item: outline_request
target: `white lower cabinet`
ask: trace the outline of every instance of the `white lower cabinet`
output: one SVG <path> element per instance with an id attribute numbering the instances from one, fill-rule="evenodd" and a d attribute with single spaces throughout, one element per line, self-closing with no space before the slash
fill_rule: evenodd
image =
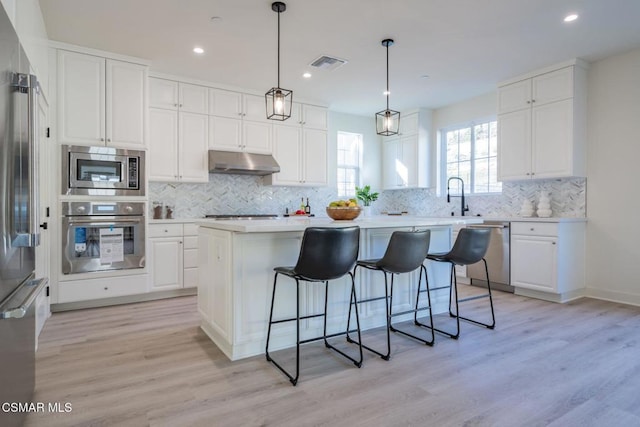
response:
<path id="1" fill-rule="evenodd" d="M 148 262 L 150 273 L 150 291 L 157 291 L 188 288 L 197 286 L 197 227 L 193 224 L 150 224 L 149 229 Z"/>
<path id="2" fill-rule="evenodd" d="M 563 302 L 581 296 L 584 291 L 585 283 L 585 254 L 584 250 L 585 232 L 584 223 L 580 222 L 541 223 L 537 222 L 513 222 L 512 226 L 511 245 L 511 285 L 515 287 L 518 294 L 542 298 L 559 302 Z"/>

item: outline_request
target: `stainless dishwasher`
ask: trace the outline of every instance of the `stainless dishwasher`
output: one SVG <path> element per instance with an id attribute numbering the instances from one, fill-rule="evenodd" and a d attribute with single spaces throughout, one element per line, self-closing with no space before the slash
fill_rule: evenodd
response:
<path id="1" fill-rule="evenodd" d="M 508 292 L 514 292 L 514 287 L 510 285 L 510 222 L 496 221 L 486 221 L 482 224 L 467 226 L 473 228 L 479 227 L 492 229 L 491 236 L 488 250 L 485 256 L 487 263 L 489 278 L 492 288 Z M 471 280 L 471 284 L 486 287 L 486 279 L 483 262 L 478 262 L 467 267 L 467 275 Z"/>

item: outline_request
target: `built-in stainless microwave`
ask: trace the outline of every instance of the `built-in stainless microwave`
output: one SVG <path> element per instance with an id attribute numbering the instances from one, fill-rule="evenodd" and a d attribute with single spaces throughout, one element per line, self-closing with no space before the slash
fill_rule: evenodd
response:
<path id="1" fill-rule="evenodd" d="M 120 149 L 109 147 L 97 147 L 62 145 L 62 195 L 127 196 L 145 196 L 145 174 L 144 170 L 145 152 L 136 150 Z"/>

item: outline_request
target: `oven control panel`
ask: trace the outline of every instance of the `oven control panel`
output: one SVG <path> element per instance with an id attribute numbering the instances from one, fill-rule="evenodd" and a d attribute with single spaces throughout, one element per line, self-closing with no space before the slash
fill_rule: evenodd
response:
<path id="1" fill-rule="evenodd" d="M 65 216 L 144 216 L 145 210 L 145 202 L 62 202 L 62 215 Z"/>

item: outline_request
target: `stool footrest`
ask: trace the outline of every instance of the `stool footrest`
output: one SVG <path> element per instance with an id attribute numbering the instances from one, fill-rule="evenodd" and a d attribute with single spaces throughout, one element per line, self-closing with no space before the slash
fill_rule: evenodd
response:
<path id="1" fill-rule="evenodd" d="M 351 301 L 351 304 L 359 304 L 364 303 L 371 302 L 375 301 L 389 299 L 385 296 L 381 296 L 379 297 L 375 297 L 367 299 L 361 300 L 363 299 L 356 301 L 358 302 Z"/>
<path id="2" fill-rule="evenodd" d="M 324 339 L 331 338 L 347 334 L 347 332 L 336 332 L 338 333 L 328 334 L 325 336 L 319 336 L 317 337 L 300 340 L 299 344 L 303 344 L 320 340 Z"/>
<path id="3" fill-rule="evenodd" d="M 474 300 L 482 298 L 485 298 L 491 296 L 488 294 L 481 294 L 483 295 L 478 295 L 466 297 L 464 298 L 458 299 L 458 302 L 462 302 Z"/>
<path id="4" fill-rule="evenodd" d="M 425 306 L 427 307 L 423 307 L 415 309 L 408 310 L 396 313 L 392 313 L 391 316 L 392 317 L 398 316 L 410 313 L 416 313 L 420 311 L 429 310 L 432 308 L 429 306 Z"/>
<path id="5" fill-rule="evenodd" d="M 294 317 L 292 318 L 274 320 L 269 323 L 273 324 L 276 324 L 288 322 L 297 320 L 298 319 Z M 322 317 L 325 315 L 322 313 L 318 314 L 317 314 L 302 316 L 298 318 L 302 320 L 313 318 Z"/>

